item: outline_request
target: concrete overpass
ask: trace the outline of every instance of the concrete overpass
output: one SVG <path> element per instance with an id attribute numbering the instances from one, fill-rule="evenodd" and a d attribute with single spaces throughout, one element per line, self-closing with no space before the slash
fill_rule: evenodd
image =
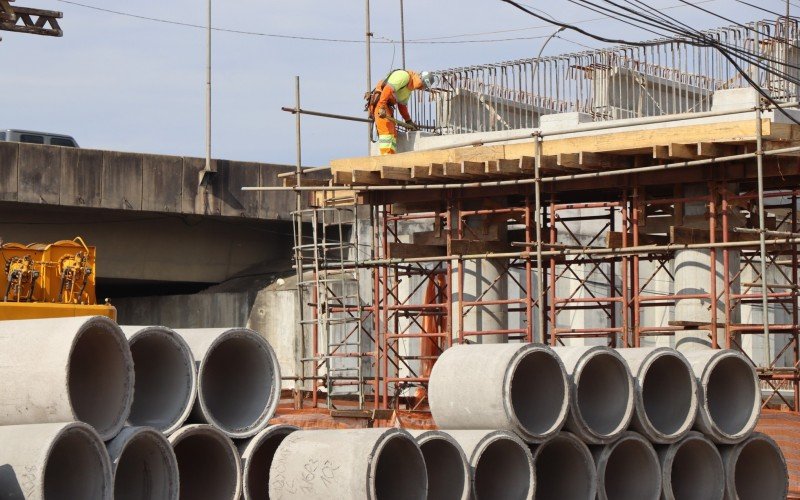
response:
<path id="1" fill-rule="evenodd" d="M 278 174 L 295 168 L 291 166 L 221 160 L 214 160 L 216 173 L 206 187 L 198 187 L 198 174 L 204 167 L 204 160 L 196 158 L 107 151 L 0 142 L 0 236 L 4 242 L 48 242 L 82 236 L 98 249 L 97 273 L 99 294 L 113 298 L 191 292 L 240 276 L 273 272 L 278 267 L 289 270 L 291 263 L 292 231 L 290 220 L 295 201 L 293 193 L 241 192 L 241 186 L 278 185 Z"/>

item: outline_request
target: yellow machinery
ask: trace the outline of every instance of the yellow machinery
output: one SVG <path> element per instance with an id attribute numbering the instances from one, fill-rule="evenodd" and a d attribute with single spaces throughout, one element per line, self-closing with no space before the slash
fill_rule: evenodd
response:
<path id="1" fill-rule="evenodd" d="M 0 275 L 0 320 L 100 315 L 116 319 L 116 309 L 108 303 L 98 305 L 95 297 L 96 249 L 86 245 L 82 238 L 78 237 L 73 240 L 64 240 L 49 244 L 36 244 L 24 245 L 13 243 L 0 245 L 0 256 L 3 262 L 3 271 Z"/>

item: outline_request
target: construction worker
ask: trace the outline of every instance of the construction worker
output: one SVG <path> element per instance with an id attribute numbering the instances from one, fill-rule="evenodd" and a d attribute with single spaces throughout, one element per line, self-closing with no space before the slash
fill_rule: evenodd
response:
<path id="1" fill-rule="evenodd" d="M 416 90 L 429 89 L 434 83 L 434 76 L 428 72 L 418 73 L 408 70 L 392 70 L 385 79 L 380 81 L 368 97 L 367 109 L 374 119 L 378 135 L 378 142 L 381 155 L 395 154 L 397 146 L 397 127 L 398 121 L 394 117 L 394 108 L 397 107 L 404 121 L 399 123 L 409 130 L 418 130 L 418 127 L 411 119 L 407 106 L 412 91 Z"/>

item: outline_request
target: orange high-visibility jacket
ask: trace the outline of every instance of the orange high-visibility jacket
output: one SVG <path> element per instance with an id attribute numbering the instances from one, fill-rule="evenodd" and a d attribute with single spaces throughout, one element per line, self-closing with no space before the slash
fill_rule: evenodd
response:
<path id="1" fill-rule="evenodd" d="M 377 118 L 377 114 L 381 109 L 385 109 L 387 114 L 392 116 L 395 105 L 405 121 L 410 121 L 411 119 L 406 102 L 398 100 L 397 91 L 401 89 L 396 89 L 391 83 L 395 74 L 402 71 L 407 72 L 409 76 L 406 88 L 409 90 L 418 90 L 424 88 L 421 78 L 416 72 L 403 70 L 397 70 L 388 76 L 386 80 L 378 83 L 377 89 L 383 86 L 378 102 L 375 109 L 376 113 L 375 117 Z"/>

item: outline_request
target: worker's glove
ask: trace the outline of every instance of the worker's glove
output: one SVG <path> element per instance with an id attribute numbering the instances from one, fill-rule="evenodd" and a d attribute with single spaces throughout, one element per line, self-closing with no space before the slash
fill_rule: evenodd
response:
<path id="1" fill-rule="evenodd" d="M 385 118 L 387 117 L 387 113 L 385 108 L 380 108 L 378 111 L 378 117 L 381 118 Z"/>
<path id="2" fill-rule="evenodd" d="M 412 121 L 411 120 L 407 120 L 406 122 L 405 120 L 405 127 L 407 130 L 414 131 L 418 131 L 419 127 Z"/>

